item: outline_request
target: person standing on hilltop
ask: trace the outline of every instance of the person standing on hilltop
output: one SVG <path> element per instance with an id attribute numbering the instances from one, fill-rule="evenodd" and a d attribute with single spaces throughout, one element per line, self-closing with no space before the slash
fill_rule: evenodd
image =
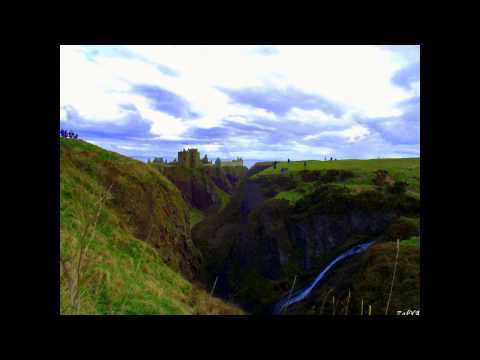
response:
<path id="1" fill-rule="evenodd" d="M 288 163 L 290 163 L 290 159 L 288 157 Z"/>

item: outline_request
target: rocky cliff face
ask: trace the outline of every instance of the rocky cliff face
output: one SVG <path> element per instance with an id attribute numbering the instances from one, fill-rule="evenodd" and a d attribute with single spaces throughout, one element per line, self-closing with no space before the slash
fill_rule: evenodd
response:
<path id="1" fill-rule="evenodd" d="M 298 247 L 302 248 L 304 253 L 302 266 L 306 271 L 330 258 L 336 253 L 353 245 L 363 238 L 376 237 L 386 230 L 395 218 L 395 213 L 371 213 L 369 214 L 356 211 L 352 211 L 340 216 L 333 216 L 326 214 L 314 214 L 302 221 L 292 223 L 289 229 L 291 238 Z"/>
<path id="2" fill-rule="evenodd" d="M 276 180 L 254 179 L 248 178 L 243 181 L 228 207 L 218 214 L 217 218 L 208 219 L 196 227 L 191 236 L 202 253 L 204 266 L 207 274 L 207 281 L 211 282 L 218 276 L 219 293 L 226 298 L 233 298 L 242 303 L 253 312 L 266 312 L 269 306 L 284 295 L 293 276 L 300 275 L 300 281 L 322 268 L 330 259 L 351 246 L 360 242 L 380 238 L 390 227 L 402 212 L 416 211 L 418 204 L 408 199 L 393 198 L 380 193 L 354 195 L 343 189 L 321 186 L 316 192 L 294 206 L 287 201 L 271 198 L 278 191 L 292 186 L 291 181 L 278 177 L 278 182 L 273 186 L 270 182 Z"/>
<path id="3" fill-rule="evenodd" d="M 224 168 L 220 168 L 208 167 L 195 169 L 191 169 L 178 167 L 164 167 L 163 172 L 169 180 L 173 182 L 183 195 L 186 201 L 192 206 L 206 213 L 212 213 L 220 209 L 229 193 L 232 194 L 240 179 L 246 172 L 246 168 Z"/>

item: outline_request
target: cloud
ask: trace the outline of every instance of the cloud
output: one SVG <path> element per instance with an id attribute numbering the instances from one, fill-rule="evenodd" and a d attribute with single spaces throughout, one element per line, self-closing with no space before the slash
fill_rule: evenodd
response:
<path id="1" fill-rule="evenodd" d="M 156 86 L 144 85 L 135 85 L 132 90 L 133 92 L 146 97 L 150 100 L 151 104 L 150 106 L 155 110 L 167 113 L 178 118 L 188 119 L 193 118 L 198 118 L 199 115 L 191 111 L 190 104 L 184 98 L 169 91 Z"/>
<path id="2" fill-rule="evenodd" d="M 401 116 L 379 119 L 374 123 L 370 125 L 381 133 L 386 140 L 397 144 L 418 144 L 420 141 L 420 102 L 419 97 L 413 97 L 401 105 L 404 112 Z"/>
<path id="3" fill-rule="evenodd" d="M 82 138 L 117 138 L 121 139 L 148 138 L 152 138 L 151 127 L 150 122 L 146 120 L 135 110 L 126 111 L 122 117 L 113 122 L 102 121 L 100 122 L 81 116 L 76 109 L 70 106 L 66 106 L 62 109 L 64 116 L 59 123 L 62 128 L 73 129 L 80 134 Z"/>
<path id="4" fill-rule="evenodd" d="M 279 116 L 287 114 L 292 108 L 309 109 L 321 109 L 326 112 L 338 115 L 342 112 L 341 108 L 333 103 L 328 101 L 321 96 L 304 93 L 293 88 L 282 89 L 268 88 L 264 87 L 262 88 L 256 88 L 234 89 L 230 90 L 226 89 L 222 89 L 235 103 L 245 104 L 271 112 Z"/>
<path id="5" fill-rule="evenodd" d="M 414 96 L 419 96 L 420 92 L 420 66 L 419 62 L 411 64 L 395 73 L 392 79 L 392 81 L 394 84 L 407 90 Z"/>
<path id="6" fill-rule="evenodd" d="M 420 61 L 419 46 L 188 46 L 61 46 L 60 53 L 60 118 L 61 126 L 74 128 L 86 139 L 138 158 L 149 156 L 175 156 L 179 147 L 193 145 L 213 156 L 270 159 L 300 155 L 308 158 L 323 157 L 326 153 L 363 158 L 380 154 L 405 155 L 419 152 Z"/>
<path id="7" fill-rule="evenodd" d="M 324 131 L 320 133 L 313 135 L 304 136 L 304 140 L 309 140 L 318 139 L 324 137 L 338 137 L 347 139 L 348 142 L 355 142 L 360 141 L 370 134 L 370 132 L 368 128 L 364 126 L 360 125 L 353 125 L 352 127 L 342 130 L 336 130 Z"/>

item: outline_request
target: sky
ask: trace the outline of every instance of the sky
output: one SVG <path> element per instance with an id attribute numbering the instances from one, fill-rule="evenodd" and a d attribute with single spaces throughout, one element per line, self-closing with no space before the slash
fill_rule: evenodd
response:
<path id="1" fill-rule="evenodd" d="M 420 157 L 420 45 L 356 46 L 280 46 L 276 45 L 236 46 L 186 46 L 87 46 L 61 45 L 60 50 L 60 127 L 74 130 L 84 140 L 102 147 L 144 161 L 158 156 L 172 160 L 182 148 L 196 148 L 211 159 L 229 159 L 241 157 L 250 165 L 256 161 L 322 159 L 332 157 L 339 159 Z"/>

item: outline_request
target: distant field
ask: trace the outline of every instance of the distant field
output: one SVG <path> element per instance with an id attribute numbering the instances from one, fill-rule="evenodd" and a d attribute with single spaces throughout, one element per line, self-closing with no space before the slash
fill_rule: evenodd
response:
<path id="1" fill-rule="evenodd" d="M 289 171 L 315 170 L 338 169 L 357 171 L 374 171 L 380 169 L 384 169 L 390 172 L 401 171 L 419 171 L 420 165 L 420 158 L 399 158 L 397 159 L 381 159 L 359 160 L 337 160 L 331 161 L 307 160 L 307 166 L 304 168 L 304 161 L 281 162 L 277 163 L 277 168 L 269 167 L 256 175 L 280 174 L 280 169 L 285 167 Z"/>
<path id="2" fill-rule="evenodd" d="M 420 199 L 420 158 L 398 158 L 394 159 L 349 160 L 320 161 L 318 160 L 308 160 L 305 168 L 304 161 L 278 162 L 275 170 L 272 166 L 264 170 L 253 176 L 253 178 L 268 175 L 279 175 L 282 168 L 287 169 L 284 176 L 294 176 L 297 178 L 300 171 L 325 170 L 333 169 L 342 170 L 349 170 L 354 173 L 354 177 L 342 182 L 341 185 L 349 188 L 355 192 L 370 190 L 375 188 L 373 182 L 376 170 L 386 170 L 395 181 L 404 181 L 408 184 L 407 189 L 407 193 L 411 196 Z M 313 190 L 312 185 L 300 182 L 298 187 L 294 190 L 281 192 L 275 197 L 278 199 L 285 199 L 294 203 Z"/>

